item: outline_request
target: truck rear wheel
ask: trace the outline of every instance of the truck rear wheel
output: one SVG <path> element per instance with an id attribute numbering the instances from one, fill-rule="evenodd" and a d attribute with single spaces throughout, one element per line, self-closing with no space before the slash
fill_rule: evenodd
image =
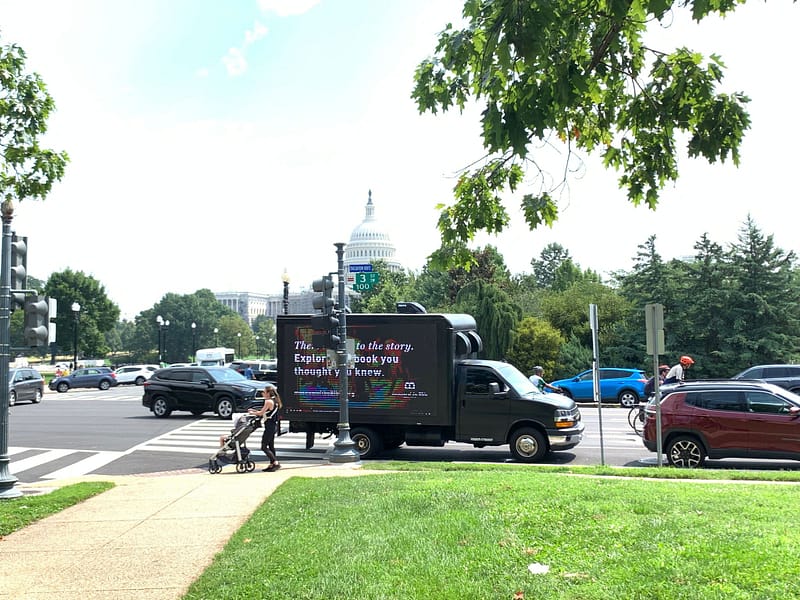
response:
<path id="1" fill-rule="evenodd" d="M 548 450 L 546 440 L 541 432 L 533 428 L 521 428 L 513 433 L 510 442 L 510 450 L 513 457 L 517 460 L 521 462 L 531 463 L 540 461 L 544 457 Z"/>
<path id="2" fill-rule="evenodd" d="M 382 449 L 382 439 L 373 429 L 358 427 L 351 430 L 350 434 L 351 440 L 355 443 L 356 449 L 359 454 L 361 459 L 367 459 L 375 457 L 381 453 Z"/>

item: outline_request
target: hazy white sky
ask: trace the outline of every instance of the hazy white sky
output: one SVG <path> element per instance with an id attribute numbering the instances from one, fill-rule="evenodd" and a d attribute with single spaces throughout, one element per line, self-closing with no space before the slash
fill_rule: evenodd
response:
<path id="1" fill-rule="evenodd" d="M 255 0 L 232 2 L 193 0 L 110 2 L 103 0 L 0 0 L 0 43 L 18 43 L 28 52 L 28 69 L 41 74 L 57 104 L 45 145 L 71 154 L 66 176 L 45 201 L 18 204 L 13 229 L 29 238 L 29 273 L 41 279 L 67 267 L 95 276 L 129 319 L 153 305 L 166 293 L 191 293 L 199 289 L 279 293 L 285 267 L 296 290 L 336 267 L 334 242 L 346 242 L 361 218 L 371 188 L 377 217 L 391 234 L 401 262 L 418 271 L 438 244 L 436 203 L 449 202 L 456 172 L 482 155 L 477 114 L 419 115 L 410 97 L 415 66 L 434 51 L 436 35 L 448 21 L 458 21 L 463 2 L 452 0 Z M 498 245 L 513 273 L 530 271 L 530 262 L 549 242 L 561 243 L 581 266 L 603 273 L 629 269 L 638 246 L 654 233 L 663 258 L 688 255 L 704 231 L 717 243 L 732 243 L 748 213 L 783 249 L 800 251 L 794 220 L 796 140 L 800 138 L 794 98 L 800 8 L 788 0 L 752 1 L 727 19 L 695 25 L 680 19 L 669 29 L 655 32 L 648 44 L 666 50 L 683 44 L 707 54 L 717 52 L 728 66 L 725 89 L 748 93 L 753 124 L 744 144 L 740 169 L 682 158 L 680 181 L 664 193 L 657 213 L 628 204 L 615 176 L 590 159 L 580 179 L 573 180 L 559 222 L 552 228 L 528 232 L 517 214 L 507 234 L 478 241 Z"/>

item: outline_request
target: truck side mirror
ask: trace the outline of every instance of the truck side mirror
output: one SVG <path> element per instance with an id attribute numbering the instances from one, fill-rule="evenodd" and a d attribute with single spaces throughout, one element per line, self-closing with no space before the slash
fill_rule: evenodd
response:
<path id="1" fill-rule="evenodd" d="M 490 383 L 489 384 L 489 392 L 494 395 L 499 394 L 500 392 L 500 387 L 498 383 L 496 382 L 492 382 Z"/>

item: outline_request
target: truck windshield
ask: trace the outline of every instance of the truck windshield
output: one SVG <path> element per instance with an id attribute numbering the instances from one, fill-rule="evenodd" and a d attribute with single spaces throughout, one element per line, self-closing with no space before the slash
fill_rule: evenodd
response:
<path id="1" fill-rule="evenodd" d="M 540 395 L 541 393 L 537 387 L 523 374 L 511 364 L 507 364 L 497 369 L 503 377 L 508 383 L 512 387 L 521 395 Z"/>

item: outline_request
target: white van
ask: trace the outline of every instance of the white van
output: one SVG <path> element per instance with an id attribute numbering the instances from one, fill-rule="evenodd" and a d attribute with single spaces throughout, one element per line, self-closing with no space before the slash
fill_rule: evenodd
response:
<path id="1" fill-rule="evenodd" d="M 198 366 L 225 366 L 230 364 L 234 359 L 234 350 L 230 348 L 216 347 L 218 348 L 209 348 L 196 350 L 196 362 Z"/>

